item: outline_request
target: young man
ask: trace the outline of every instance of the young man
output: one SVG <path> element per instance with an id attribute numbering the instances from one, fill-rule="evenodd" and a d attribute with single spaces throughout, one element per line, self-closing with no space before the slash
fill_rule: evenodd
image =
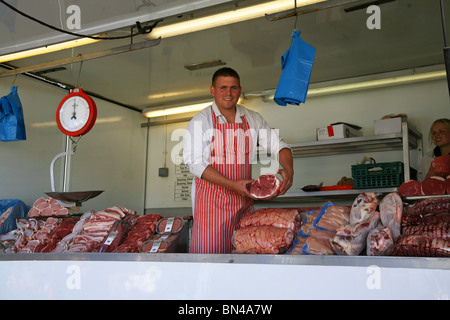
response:
<path id="1" fill-rule="evenodd" d="M 230 68 L 221 68 L 213 76 L 210 91 L 214 99 L 214 103 L 197 114 L 189 123 L 184 141 L 184 162 L 195 177 L 192 186 L 194 223 L 191 240 L 191 253 L 230 253 L 232 249 L 232 237 L 241 218 L 253 208 L 253 200 L 247 188 L 248 184 L 252 182 L 251 169 L 251 162 L 256 151 L 257 143 L 267 149 L 267 153 L 278 154 L 278 161 L 282 168 L 277 171 L 283 178 L 280 194 L 284 194 L 292 185 L 293 177 L 292 153 L 287 144 L 278 136 L 274 139 L 273 131 L 262 117 L 257 113 L 237 104 L 241 93 L 240 78 L 236 71 Z"/>

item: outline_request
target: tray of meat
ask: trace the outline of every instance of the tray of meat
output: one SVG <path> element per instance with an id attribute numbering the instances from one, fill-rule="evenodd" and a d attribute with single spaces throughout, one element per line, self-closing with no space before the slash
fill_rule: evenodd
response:
<path id="1" fill-rule="evenodd" d="M 128 221 L 118 220 L 114 222 L 114 223 L 110 230 L 110 231 L 104 242 L 101 247 L 100 246 L 99 252 L 111 252 L 118 247 L 124 238 L 125 234 L 128 229 L 129 225 Z"/>
<path id="2" fill-rule="evenodd" d="M 161 239 L 157 239 L 159 240 L 149 240 L 143 243 L 140 248 L 140 252 L 143 253 L 157 253 L 174 252 L 174 246 L 170 241 Z"/>
<path id="3" fill-rule="evenodd" d="M 166 217 L 159 220 L 156 227 L 156 231 L 161 234 L 164 233 L 176 233 L 182 230 L 183 227 L 185 223 L 184 219 L 180 217 Z"/>

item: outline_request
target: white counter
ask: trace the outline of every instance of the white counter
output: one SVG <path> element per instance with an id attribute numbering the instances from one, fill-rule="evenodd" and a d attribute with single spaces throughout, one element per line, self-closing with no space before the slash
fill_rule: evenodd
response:
<path id="1" fill-rule="evenodd" d="M 0 299 L 186 299 L 221 299 L 282 300 L 327 299 L 450 299 L 450 258 L 373 257 L 272 255 L 243 255 L 233 254 L 219 255 L 163 253 L 159 254 L 74 253 L 66 254 L 39 253 L 35 254 L 22 254 L 0 255 Z"/>

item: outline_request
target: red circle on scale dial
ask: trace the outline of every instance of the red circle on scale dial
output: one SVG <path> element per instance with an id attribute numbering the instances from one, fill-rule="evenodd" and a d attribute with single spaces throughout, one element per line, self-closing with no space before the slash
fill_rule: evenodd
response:
<path id="1" fill-rule="evenodd" d="M 95 102 L 80 88 L 75 88 L 65 97 L 60 101 L 56 114 L 56 121 L 60 131 L 69 136 L 79 136 L 87 134 L 92 128 L 95 123 L 97 114 L 97 110 Z"/>

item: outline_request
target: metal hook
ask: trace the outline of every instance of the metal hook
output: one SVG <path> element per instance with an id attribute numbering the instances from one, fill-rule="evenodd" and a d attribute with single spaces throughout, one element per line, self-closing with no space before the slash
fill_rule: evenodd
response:
<path id="1" fill-rule="evenodd" d="M 297 8 L 297 0 L 294 0 L 294 7 L 295 5 L 294 9 L 295 19 L 294 27 L 294 31 L 297 31 L 297 23 L 298 19 Z"/>

